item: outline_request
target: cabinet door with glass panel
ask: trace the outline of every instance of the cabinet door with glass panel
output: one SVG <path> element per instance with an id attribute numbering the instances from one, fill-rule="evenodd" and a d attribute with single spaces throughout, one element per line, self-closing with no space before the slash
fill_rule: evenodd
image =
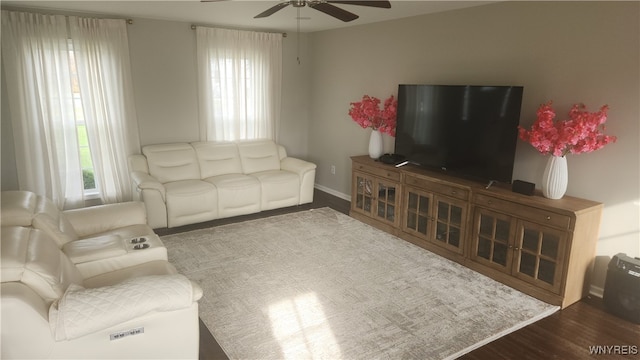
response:
<path id="1" fill-rule="evenodd" d="M 433 209 L 434 213 L 433 219 L 434 223 L 434 234 L 431 241 L 436 244 L 460 254 L 464 253 L 465 226 L 466 222 L 468 207 L 467 202 L 445 196 L 435 194 L 434 199 L 434 205 Z"/>
<path id="2" fill-rule="evenodd" d="M 405 232 L 428 241 L 434 236 L 433 213 L 433 194 L 411 187 L 405 187 L 405 197 L 404 201 L 405 205 L 405 214 L 402 226 L 402 230 Z"/>
<path id="3" fill-rule="evenodd" d="M 403 231 L 460 254 L 464 253 L 465 226 L 468 207 L 467 203 L 463 201 L 424 191 L 411 187 L 407 187 L 405 191 L 405 213 L 404 222 L 402 226 Z"/>
<path id="4" fill-rule="evenodd" d="M 555 293 L 560 293 L 561 281 L 563 275 L 565 254 L 567 246 L 568 236 L 567 232 L 524 220 L 518 220 L 515 242 L 515 255 L 512 274 L 518 278 Z"/>
<path id="5" fill-rule="evenodd" d="M 562 275 L 568 236 L 567 232 L 483 208 L 477 207 L 475 211 L 471 256 L 474 261 L 510 274 L 520 279 L 556 293 L 560 293 Z"/>
<path id="6" fill-rule="evenodd" d="M 353 182 L 352 186 L 354 190 L 355 199 L 352 199 L 352 210 L 366 215 L 381 221 L 396 226 L 398 225 L 399 218 L 397 213 L 399 204 L 399 184 L 395 182 L 373 176 L 365 173 L 354 171 L 353 176 Z"/>
<path id="7" fill-rule="evenodd" d="M 515 218 L 508 215 L 482 208 L 475 208 L 472 244 L 471 258 L 477 262 L 504 272 L 510 273 L 511 271 L 513 252 L 513 241 L 515 234 Z"/>

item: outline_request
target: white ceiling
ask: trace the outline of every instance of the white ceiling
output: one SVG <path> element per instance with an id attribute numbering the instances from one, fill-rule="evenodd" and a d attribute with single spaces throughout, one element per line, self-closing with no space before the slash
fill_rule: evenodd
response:
<path id="1" fill-rule="evenodd" d="M 21 0 L 17 1 L 1 1 L 2 7 L 25 7 L 108 15 L 123 18 L 145 18 L 189 22 L 194 24 L 223 26 L 232 28 L 270 31 L 295 32 L 297 28 L 297 8 L 289 6 L 266 18 L 254 19 L 254 16 L 281 2 L 268 0 L 221 0 L 213 2 L 203 2 L 199 0 L 157 1 L 114 1 L 110 0 L 60 1 L 40 1 Z M 391 0 L 392 9 L 384 9 L 353 5 L 336 4 L 336 6 L 359 15 L 359 19 L 346 23 L 308 7 L 300 8 L 300 32 L 311 32 L 358 25 L 457 9 L 491 3 L 497 1 L 443 1 Z"/>

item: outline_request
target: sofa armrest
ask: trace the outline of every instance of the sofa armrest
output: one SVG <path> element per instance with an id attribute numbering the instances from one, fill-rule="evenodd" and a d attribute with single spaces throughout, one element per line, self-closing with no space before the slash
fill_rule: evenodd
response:
<path id="1" fill-rule="evenodd" d="M 99 288 L 91 288 L 87 289 L 75 284 L 70 285 L 63 296 L 52 305 L 49 312 L 50 325 L 57 341 L 74 339 L 127 321 L 154 312 L 164 312 L 188 308 L 198 300 L 194 298 L 193 283 L 183 275 L 166 275 L 139 277 L 128 280 L 118 284 Z"/>
<path id="2" fill-rule="evenodd" d="M 140 154 L 133 154 L 135 155 L 130 155 L 128 159 L 130 172 L 140 172 L 149 173 L 147 160 L 145 156 Z"/>
<path id="3" fill-rule="evenodd" d="M 130 202 L 102 205 L 63 211 L 64 215 L 71 224 L 79 237 L 83 238 L 107 231 L 132 225 L 147 224 L 147 219 L 146 210 L 142 202 L 134 201 Z"/>
<path id="4" fill-rule="evenodd" d="M 2 324 L 2 342 L 0 358 L 15 359 L 41 359 L 48 358 L 85 359 L 96 358 L 97 354 L 102 358 L 117 359 L 127 358 L 170 359 L 198 359 L 198 304 L 194 295 L 193 302 L 189 308 L 162 312 L 155 312 L 123 322 L 109 328 L 68 341 L 55 341 L 50 328 L 49 313 L 51 303 L 44 300 L 24 284 L 16 282 L 3 283 L 0 292 L 2 296 L 1 316 Z M 143 334 L 116 341 L 109 341 L 111 335 L 123 333 L 127 330 L 139 328 L 146 330 Z"/>
<path id="5" fill-rule="evenodd" d="M 300 177 L 300 189 L 299 204 L 311 203 L 313 200 L 315 182 L 316 164 L 296 158 L 287 157 L 281 160 L 281 169 L 295 173 Z"/>
<path id="6" fill-rule="evenodd" d="M 310 162 L 295 158 L 287 157 L 281 160 L 281 169 L 284 170 L 296 173 L 302 178 L 306 172 L 312 171 L 316 169 L 316 164 Z"/>
<path id="7" fill-rule="evenodd" d="M 166 191 L 164 185 L 155 178 L 147 173 L 135 171 L 131 173 L 131 177 L 134 184 L 139 191 L 148 190 L 155 190 L 159 192 L 164 202 Z"/>

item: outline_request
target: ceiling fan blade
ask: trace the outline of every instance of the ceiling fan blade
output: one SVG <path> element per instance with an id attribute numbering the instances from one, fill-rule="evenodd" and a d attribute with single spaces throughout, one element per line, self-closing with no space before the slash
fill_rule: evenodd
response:
<path id="1" fill-rule="evenodd" d="M 356 1 L 327 0 L 327 3 L 345 4 L 354 5 L 366 6 L 370 7 L 385 8 L 391 8 L 391 4 L 389 1 L 383 0 L 364 1 L 360 1 L 354 0 Z"/>
<path id="2" fill-rule="evenodd" d="M 309 7 L 314 8 L 312 9 L 318 10 L 326 14 L 334 17 L 345 22 L 353 21 L 358 18 L 358 15 L 352 13 L 337 7 L 328 3 L 307 3 Z"/>
<path id="3" fill-rule="evenodd" d="M 255 16 L 253 17 L 256 18 L 262 18 L 267 17 L 288 6 L 291 2 L 287 1 L 278 4 Z"/>

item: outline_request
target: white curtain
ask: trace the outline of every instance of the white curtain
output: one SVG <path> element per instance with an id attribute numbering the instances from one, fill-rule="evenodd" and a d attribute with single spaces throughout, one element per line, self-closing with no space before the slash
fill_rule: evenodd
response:
<path id="1" fill-rule="evenodd" d="M 10 113 L 13 127 L 19 188 L 52 198 L 60 208 L 76 208 L 84 205 L 83 176 L 81 166 L 76 115 L 72 87 L 79 85 L 82 111 L 88 135 L 97 188 L 103 203 L 121 202 L 132 198 L 127 161 L 128 154 L 139 153 L 139 141 L 136 115 L 133 100 L 125 20 L 92 19 L 7 11 L 2 10 L 2 56 L 7 82 Z M 80 84 L 72 84 L 70 53 L 72 48 Z"/>
<path id="2" fill-rule="evenodd" d="M 83 205 L 83 186 L 76 126 L 74 115 L 65 17 L 8 11 L 2 10 L 2 56 L 8 90 L 8 98 L 13 130 L 16 156 L 17 176 L 20 189 L 31 191 L 46 196 L 54 201 L 61 208 L 71 208 Z"/>
<path id="3" fill-rule="evenodd" d="M 222 29 L 202 27 L 196 27 L 199 92 L 199 106 L 200 138 L 204 141 L 227 141 L 247 139 L 266 138 L 276 140 L 277 128 L 280 116 L 281 98 L 282 60 L 282 34 Z"/>
<path id="4" fill-rule="evenodd" d="M 140 147 L 130 70 L 126 20 L 85 18 L 69 16 L 70 31 L 78 72 L 79 84 L 95 175 L 96 186 L 104 204 L 132 200 L 132 192 L 128 168 L 128 155 L 139 152 Z"/>

